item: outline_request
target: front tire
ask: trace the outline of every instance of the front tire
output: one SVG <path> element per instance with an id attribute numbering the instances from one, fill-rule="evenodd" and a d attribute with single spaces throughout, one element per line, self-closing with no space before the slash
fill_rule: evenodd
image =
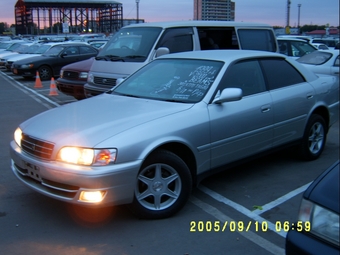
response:
<path id="1" fill-rule="evenodd" d="M 39 76 L 42 81 L 51 80 L 51 79 L 53 76 L 53 74 L 51 68 L 48 66 L 41 66 L 38 71 L 39 72 Z"/>
<path id="2" fill-rule="evenodd" d="M 154 153 L 148 158 L 146 160 L 137 176 L 137 181 L 134 194 L 134 200 L 130 207 L 135 214 L 140 218 L 155 219 L 167 218 L 178 212 L 186 203 L 190 195 L 192 188 L 192 178 L 188 167 L 182 159 L 172 152 L 161 150 Z"/>
<path id="3" fill-rule="evenodd" d="M 327 129 L 326 124 L 324 120 L 320 115 L 314 114 L 313 114 L 309 120 L 306 127 L 302 142 L 300 146 L 300 153 L 303 159 L 308 160 L 314 160 L 318 158 L 322 153 L 326 142 L 327 133 Z"/>

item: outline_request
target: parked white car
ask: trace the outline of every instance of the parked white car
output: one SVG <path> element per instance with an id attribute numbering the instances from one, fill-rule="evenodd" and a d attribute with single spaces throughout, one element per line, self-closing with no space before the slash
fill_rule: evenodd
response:
<path id="1" fill-rule="evenodd" d="M 317 74 L 321 74 L 334 75 L 338 77 L 339 77 L 339 68 L 340 68 L 339 64 L 340 60 L 339 55 L 340 50 L 327 50 L 323 51 L 316 51 L 307 55 L 304 56 L 296 60 L 299 62 L 304 66 L 312 71 Z"/>
<path id="2" fill-rule="evenodd" d="M 294 59 L 296 59 L 312 52 L 317 50 L 317 48 L 312 45 L 305 40 L 301 39 L 293 38 L 282 38 L 278 37 L 277 40 L 279 48 L 279 52 L 288 56 Z"/>
<path id="3" fill-rule="evenodd" d="M 85 206 L 100 206 L 128 204 L 138 217 L 154 219 L 168 217 L 179 211 L 186 203 L 193 187 L 205 176 L 248 158 L 288 145 L 296 145 L 302 158 L 309 160 L 317 159 L 321 155 L 327 140 L 328 129 L 339 119 L 339 84 L 334 76 L 319 77 L 285 55 L 262 51 L 234 50 L 209 50 L 178 53 L 164 55 L 145 65 L 109 91 L 101 95 L 58 107 L 40 114 L 19 125 L 14 134 L 14 140 L 10 143 L 11 168 L 16 177 L 30 188 L 47 196 L 67 202 Z"/>

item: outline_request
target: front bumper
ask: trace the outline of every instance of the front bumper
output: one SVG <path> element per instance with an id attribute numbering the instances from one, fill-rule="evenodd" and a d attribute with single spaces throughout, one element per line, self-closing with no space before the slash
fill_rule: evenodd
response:
<path id="1" fill-rule="evenodd" d="M 13 140 L 10 145 L 11 167 L 14 174 L 19 180 L 32 189 L 42 194 L 62 201 L 81 205 L 94 206 L 105 206 L 131 203 L 133 199 L 137 175 L 142 161 L 98 167 L 89 167 L 72 165 L 54 161 L 47 161 L 36 158 L 22 151 L 22 150 Z M 100 204 L 89 203 L 78 200 L 82 191 L 99 191 L 106 191 L 105 197 Z"/>
<path id="2" fill-rule="evenodd" d="M 17 67 L 13 67 L 12 70 L 13 74 L 25 77 L 35 77 L 36 75 L 36 70 L 34 69 L 18 69 Z"/>
<path id="3" fill-rule="evenodd" d="M 67 95 L 75 97 L 77 99 L 82 99 L 86 98 L 84 92 L 84 85 L 86 82 L 87 81 L 75 80 L 67 80 L 62 78 L 58 78 L 56 81 L 56 85 L 59 91 Z"/>
<path id="4" fill-rule="evenodd" d="M 315 254 L 340 255 L 340 249 L 333 246 L 317 238 L 303 232 L 293 231 L 292 230 L 287 233 L 286 240 L 286 255 L 310 255 Z"/>
<path id="5" fill-rule="evenodd" d="M 103 88 L 98 86 L 94 86 L 87 83 L 84 86 L 84 93 L 87 98 L 98 95 L 104 93 L 110 89 L 108 88 Z"/>

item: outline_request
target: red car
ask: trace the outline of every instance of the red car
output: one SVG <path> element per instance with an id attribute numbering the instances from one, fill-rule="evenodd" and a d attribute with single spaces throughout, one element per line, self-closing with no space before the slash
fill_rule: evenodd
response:
<path id="1" fill-rule="evenodd" d="M 72 96 L 78 100 L 85 99 L 84 90 L 84 85 L 87 81 L 88 73 L 95 58 L 91 58 L 89 59 L 70 64 L 63 67 L 60 72 L 60 77 L 56 81 L 56 85 L 59 91 L 67 95 Z"/>

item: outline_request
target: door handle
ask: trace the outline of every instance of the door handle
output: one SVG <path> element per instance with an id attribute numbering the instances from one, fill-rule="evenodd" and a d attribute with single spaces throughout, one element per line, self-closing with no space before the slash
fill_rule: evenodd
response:
<path id="1" fill-rule="evenodd" d="M 261 112 L 263 113 L 271 111 L 270 110 L 270 105 L 265 105 L 261 107 Z"/>

